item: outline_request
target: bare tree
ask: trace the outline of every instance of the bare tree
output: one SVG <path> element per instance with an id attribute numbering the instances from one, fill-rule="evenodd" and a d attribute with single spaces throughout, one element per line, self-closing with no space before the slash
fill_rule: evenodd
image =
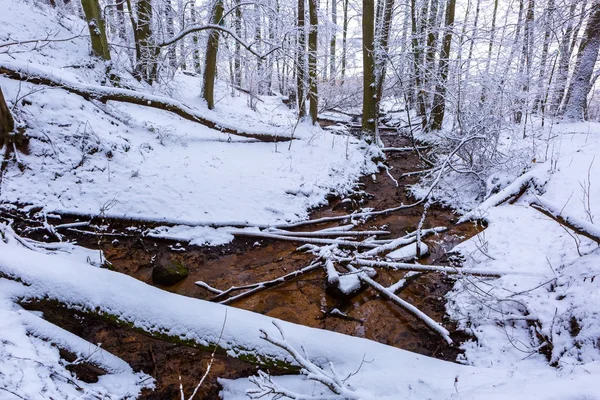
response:
<path id="1" fill-rule="evenodd" d="M 580 60 L 576 65 L 571 81 L 569 89 L 570 95 L 564 109 L 564 118 L 572 120 L 583 120 L 586 104 L 587 96 L 591 88 L 590 82 L 598 55 L 600 48 L 600 0 L 595 0 L 592 5 L 592 9 L 583 38 L 580 44 L 578 52 L 580 56 Z"/>
<path id="2" fill-rule="evenodd" d="M 454 20 L 456 0 L 448 0 L 446 7 L 445 26 L 446 31 L 444 36 L 442 49 L 440 53 L 439 70 L 438 69 L 439 77 L 433 102 L 433 105 L 431 113 L 431 130 L 441 130 L 445 112 L 446 92 L 446 85 L 448 78 L 450 53 L 452 37 L 452 28 Z"/>
<path id="3" fill-rule="evenodd" d="M 209 34 L 206 50 L 205 61 L 205 65 L 203 77 L 203 97 L 206 102 L 209 109 L 213 109 L 215 104 L 214 101 L 214 88 L 217 69 L 217 57 L 219 41 L 219 30 L 211 30 Z M 211 23 L 217 25 L 220 23 L 223 16 L 223 4 L 222 0 L 214 0 L 211 18 Z"/>

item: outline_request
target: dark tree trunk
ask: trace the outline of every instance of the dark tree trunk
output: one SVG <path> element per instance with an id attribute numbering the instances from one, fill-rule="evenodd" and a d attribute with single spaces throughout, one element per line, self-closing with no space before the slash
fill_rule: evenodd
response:
<path id="1" fill-rule="evenodd" d="M 376 85 L 374 47 L 375 37 L 375 11 L 374 0 L 363 0 L 363 19 L 362 24 L 363 46 L 363 104 L 362 127 L 362 133 L 368 138 L 373 138 L 376 133 L 377 121 L 377 110 Z"/>
<path id="2" fill-rule="evenodd" d="M 433 102 L 433 105 L 431 113 L 431 130 L 441 130 L 445 112 L 446 85 L 448 78 L 450 53 L 452 37 L 452 25 L 454 24 L 454 20 L 456 0 L 449 0 L 446 6 L 445 29 L 446 31 L 444 36 L 442 50 L 440 54 L 439 71 L 439 78 Z"/>
<path id="3" fill-rule="evenodd" d="M 306 115 L 306 96 L 305 92 L 306 78 L 306 46 L 305 23 L 306 14 L 305 9 L 305 0 L 298 0 L 298 13 L 297 18 L 298 36 L 296 66 L 297 88 L 297 96 L 298 114 L 299 118 L 304 118 Z"/>
<path id="4" fill-rule="evenodd" d="M 6 102 L 3 95 L 1 88 L 0 89 L 0 148 L 8 144 L 9 140 L 9 136 L 14 130 L 14 120 Z"/>
<path id="5" fill-rule="evenodd" d="M 343 16 L 342 39 L 342 49 L 341 72 L 341 85 L 343 85 L 346 71 L 347 55 L 347 44 L 348 22 L 349 24 L 348 17 L 348 4 L 349 0 L 343 0 Z"/>
<path id="6" fill-rule="evenodd" d="M 136 48 L 139 52 L 136 70 L 138 77 L 151 84 L 154 80 L 156 73 L 155 49 L 153 45 L 152 31 L 151 27 L 153 12 L 151 0 L 138 0 L 136 6 L 137 21 L 135 27 L 136 32 L 135 37 L 137 43 Z"/>
<path id="7" fill-rule="evenodd" d="M 203 77 L 203 97 L 207 103 L 208 109 L 214 109 L 214 89 L 216 76 L 217 58 L 219 39 L 219 31 L 214 29 L 209 31 L 205 59 L 205 65 Z M 211 24 L 221 24 L 223 13 L 223 4 L 222 0 L 215 0 L 213 6 L 211 20 Z"/>
<path id="8" fill-rule="evenodd" d="M 571 81 L 569 89 L 570 95 L 564 109 L 564 117 L 571 120 L 583 120 L 586 104 L 587 96 L 591 87 L 590 83 L 600 48 L 600 0 L 595 0 L 592 5 L 591 13 L 587 23 L 586 29 L 579 48 L 580 61 L 576 66 Z"/>
<path id="9" fill-rule="evenodd" d="M 106 61 L 110 61 L 110 53 L 106 34 L 105 25 L 98 0 L 83 0 L 81 1 L 87 22 L 90 34 L 92 50 L 93 55 L 101 58 Z"/>
<path id="10" fill-rule="evenodd" d="M 317 73 L 317 61 L 318 39 L 318 0 L 309 0 L 309 19 L 310 25 L 308 45 L 308 60 L 309 82 L 309 93 L 310 107 L 309 112 L 312 124 L 317 124 L 318 114 L 318 96 Z"/>

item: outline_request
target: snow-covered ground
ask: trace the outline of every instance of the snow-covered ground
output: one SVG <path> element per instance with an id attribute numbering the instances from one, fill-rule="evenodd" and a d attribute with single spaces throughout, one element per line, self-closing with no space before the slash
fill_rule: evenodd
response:
<path id="1" fill-rule="evenodd" d="M 48 212 L 59 210 L 186 222 L 193 224 L 239 222 L 270 224 L 307 218 L 307 209 L 324 203 L 329 191 L 347 192 L 358 177 L 374 168 L 358 140 L 329 133 L 303 123 L 295 127 L 294 113 L 276 97 L 265 97 L 254 112 L 247 107 L 247 95 L 232 97 L 224 83 L 218 84 L 216 110 L 209 111 L 200 99 L 200 78 L 179 74 L 169 90 L 174 97 L 213 121 L 248 131 L 298 138 L 290 143 L 265 143 L 224 134 L 165 111 L 123 103 L 96 104 L 58 88 L 46 88 L 0 77 L 0 84 L 10 105 L 20 98 L 17 118 L 27 126 L 27 133 L 31 138 L 29 155 L 20 155 L 25 171 L 14 168 L 4 173 L 0 200 L 42 206 Z M 0 54 L 0 63 L 18 66 L 33 73 L 41 68 L 56 78 L 82 84 L 100 84 L 100 71 L 68 67 L 89 63 L 87 36 L 71 41 L 50 43 L 39 50 L 31 50 L 32 44 L 12 46 L 9 54 Z M 58 37 L 71 37 L 82 29 L 82 21 L 57 16 L 52 9 L 25 1 L 3 1 L 0 19 L 0 39 L 8 41 L 18 39 L 43 38 L 51 31 Z M 190 228 L 182 226 L 159 230 L 160 234 L 192 239 L 196 244 L 228 242 L 232 237 L 207 227 Z M 57 23 L 60 19 L 65 27 L 72 27 L 70 32 Z"/>
<path id="2" fill-rule="evenodd" d="M 600 399 L 600 258 L 596 243 L 578 236 L 528 205 L 538 195 L 590 223 L 600 223 L 600 159 L 600 124 L 554 124 L 529 136 L 500 143 L 503 152 L 513 157 L 488 184 L 502 190 L 526 168 L 539 179 L 540 187 L 527 193 L 514 204 L 477 208 L 483 198 L 457 198 L 459 191 L 445 191 L 445 201 L 488 221 L 488 229 L 455 249 L 465 258 L 464 267 L 509 272 L 499 279 L 460 278 L 448 297 L 448 314 L 477 339 L 464 344 L 463 365 L 436 360 L 358 338 L 280 322 L 288 342 L 333 375 L 326 365 L 331 362 L 359 399 L 387 399 Z M 308 209 L 324 202 L 328 191 L 346 192 L 360 175 L 375 169 L 361 143 L 346 136 L 337 136 L 300 123 L 296 129 L 293 114 L 276 97 L 265 97 L 254 112 L 248 108 L 246 95 L 232 97 L 224 84 L 218 85 L 216 110 L 210 112 L 199 99 L 200 79 L 180 74 L 169 87 L 144 87 L 124 76 L 124 82 L 155 96 L 172 96 L 211 120 L 250 131 L 298 138 L 290 143 L 265 143 L 223 134 L 165 112 L 135 105 L 89 102 L 60 88 L 45 88 L 0 77 L 0 86 L 31 139 L 29 154 L 19 154 L 24 170 L 12 166 L 3 174 L 0 201 L 42 205 L 47 213 L 58 210 L 181 222 L 179 226 L 157 229 L 155 234 L 191 240 L 196 244 L 228 242 L 233 237 L 224 229 L 189 225 L 249 222 L 263 225 L 306 218 Z M 52 249 L 30 242 L 20 243 L 4 223 L 0 230 L 0 398 L 131 398 L 154 383 L 147 375 L 134 372 L 121 360 L 22 309 L 17 302 L 25 298 L 51 298 L 80 309 L 107 311 L 143 330 L 179 335 L 196 341 L 218 341 L 225 311 L 228 319 L 220 344 L 232 352 L 251 351 L 260 356 L 291 360 L 287 353 L 261 339 L 261 330 L 278 337 L 269 317 L 164 292 L 121 274 L 91 266 L 94 256 L 71 244 Z M 81 36 L 69 41 L 21 44 L 0 53 L 0 64 L 23 65 L 81 85 L 102 85 L 103 67 L 90 62 L 85 24 L 80 20 L 29 0 L 0 0 L 0 44 L 20 40 Z M 83 383 L 68 371 L 52 342 L 110 372 L 94 384 Z M 285 388 L 305 394 L 326 393 L 323 386 L 300 375 L 274 379 Z M 246 399 L 246 390 L 254 386 L 249 379 L 222 382 L 224 399 Z"/>
<path id="3" fill-rule="evenodd" d="M 477 338 L 476 342 L 465 343 L 465 361 L 474 365 L 491 366 L 511 366 L 519 364 L 523 358 L 538 359 L 541 365 L 549 362 L 538 350 L 549 357 L 552 364 L 563 367 L 600 360 L 600 280 L 595 279 L 600 273 L 600 252 L 597 243 L 573 232 L 530 206 L 530 202 L 540 197 L 556 205 L 569 215 L 590 222 L 598 223 L 600 216 L 600 164 L 594 159 L 600 152 L 600 125 L 593 123 L 564 123 L 547 127 L 541 136 L 553 138 L 539 149 L 538 161 L 532 165 L 530 174 L 544 177 L 549 181 L 538 191 L 529 189 L 518 202 L 473 212 L 488 221 L 489 225 L 481 234 L 458 246 L 455 250 L 465 256 L 465 266 L 494 269 L 510 269 L 536 274 L 529 277 L 506 276 L 494 281 L 460 280 L 448 297 L 450 315 Z"/>

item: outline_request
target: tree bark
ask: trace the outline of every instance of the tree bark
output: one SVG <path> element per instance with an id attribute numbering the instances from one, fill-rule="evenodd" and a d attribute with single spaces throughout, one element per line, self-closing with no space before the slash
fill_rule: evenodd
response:
<path id="1" fill-rule="evenodd" d="M 452 37 L 452 28 L 454 20 L 456 0 L 449 0 L 446 6 L 445 29 L 446 31 L 444 36 L 442 50 L 440 54 L 439 71 L 439 78 L 433 103 L 431 114 L 431 130 L 441 130 L 445 112 L 446 83 L 448 79 L 449 65 L 449 61 Z"/>
<path id="2" fill-rule="evenodd" d="M 297 7 L 297 25 L 298 33 L 296 57 L 297 96 L 298 114 L 298 118 L 304 118 L 306 115 L 306 96 L 305 92 L 306 78 L 306 43 L 305 20 L 306 16 L 305 5 L 305 0 L 298 0 Z"/>
<path id="3" fill-rule="evenodd" d="M 216 76 L 217 58 L 220 32 L 214 29 L 210 31 L 207 43 L 205 59 L 205 65 L 203 77 L 203 97 L 206 102 L 209 109 L 214 109 L 214 89 Z M 211 18 L 211 24 L 220 25 L 222 21 L 223 11 L 223 4 L 222 0 L 214 0 Z"/>
<path id="4" fill-rule="evenodd" d="M 384 8 L 381 15 L 382 20 L 377 23 L 381 28 L 377 46 L 376 71 L 377 87 L 376 92 L 377 110 L 382 99 L 388 56 L 390 35 L 394 9 L 395 0 L 385 0 L 383 4 Z"/>
<path id="5" fill-rule="evenodd" d="M 331 0 L 331 19 L 333 27 L 333 30 L 330 43 L 330 55 L 329 59 L 330 75 L 330 79 L 334 84 L 335 82 L 337 70 L 336 67 L 336 49 L 337 19 L 337 0 Z"/>
<path id="6" fill-rule="evenodd" d="M 374 0 L 363 0 L 363 19 L 362 23 L 363 47 L 363 104 L 362 127 L 362 134 L 366 136 L 368 140 L 372 140 L 376 133 L 378 112 L 377 105 L 375 66 L 374 44 L 375 38 L 375 11 Z"/>
<path id="7" fill-rule="evenodd" d="M 571 36 L 574 29 L 573 20 L 575 16 L 577 1 L 573 0 L 567 18 L 568 24 L 559 46 L 559 55 L 558 68 L 556 74 L 556 80 L 553 86 L 550 105 L 550 110 L 553 114 L 557 112 L 562 102 L 566 90 L 566 86 L 568 78 L 569 66 L 569 62 L 572 54 L 569 45 Z"/>
<path id="8" fill-rule="evenodd" d="M 569 88 L 570 95 L 564 109 L 564 117 L 569 120 L 583 121 L 584 117 L 584 110 L 586 106 L 587 96 L 591 88 L 590 83 L 600 48 L 600 0 L 595 0 L 592 5 L 591 13 L 587 23 L 586 29 L 579 48 L 580 61 L 575 67 Z"/>
<path id="9" fill-rule="evenodd" d="M 135 27 L 136 34 L 135 39 L 137 43 L 136 47 L 139 51 L 136 68 L 136 73 L 138 78 L 143 80 L 150 84 L 154 81 L 156 68 L 155 51 L 153 44 L 152 31 L 151 27 L 153 12 L 151 0 L 137 0 L 136 8 L 137 20 Z"/>
<path id="10" fill-rule="evenodd" d="M 422 67 L 421 63 L 422 55 L 422 51 L 420 47 L 416 14 L 416 0 L 410 0 L 411 26 L 412 39 L 411 42 L 413 52 L 412 61 L 413 59 L 414 79 L 414 84 L 416 91 L 417 111 L 417 115 L 421 116 L 421 122 L 422 128 L 425 128 L 427 124 L 426 105 L 425 100 L 425 94 L 423 89 L 422 76 Z"/>
<path id="11" fill-rule="evenodd" d="M 9 136 L 14 130 L 14 120 L 3 95 L 1 88 L 0 89 L 0 149 L 6 144 L 7 146 L 9 141 Z"/>
<path id="12" fill-rule="evenodd" d="M 348 22 L 349 24 L 348 15 L 348 6 L 349 0 L 343 0 L 343 17 L 342 40 L 342 49 L 341 72 L 341 84 L 343 86 L 346 72 L 347 56 L 347 44 Z"/>
<path id="13" fill-rule="evenodd" d="M 106 61 L 110 61 L 110 53 L 105 27 L 105 22 L 103 18 L 98 0 L 81 0 L 82 6 L 85 14 L 90 34 L 92 50 L 92 54 Z"/>
<path id="14" fill-rule="evenodd" d="M 318 39 L 318 0 L 308 0 L 309 4 L 309 21 L 310 25 L 308 45 L 308 61 L 309 83 L 309 95 L 310 105 L 309 112 L 312 124 L 317 124 L 318 114 L 318 95 L 317 72 L 317 61 Z"/>
<path id="15" fill-rule="evenodd" d="M 172 0 L 168 0 L 165 5 L 165 21 L 167 34 L 171 37 L 175 34 L 174 24 L 174 16 L 175 12 L 172 4 Z M 171 69 L 171 73 L 175 73 L 177 66 L 177 61 L 176 46 L 172 46 L 167 49 L 167 54 L 169 65 Z"/>

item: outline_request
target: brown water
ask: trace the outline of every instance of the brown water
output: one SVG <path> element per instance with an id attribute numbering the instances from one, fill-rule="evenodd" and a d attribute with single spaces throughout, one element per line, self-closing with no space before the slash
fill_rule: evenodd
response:
<path id="1" fill-rule="evenodd" d="M 334 298 L 325 292 L 324 272 L 316 271 L 298 279 L 235 302 L 233 306 L 292 322 L 365 338 L 423 354 L 453 361 L 458 353 L 457 347 L 449 346 L 438 336 L 427 329 L 421 322 L 368 289 L 349 299 Z M 215 295 L 195 285 L 195 281 L 202 280 L 220 289 L 272 279 L 308 265 L 314 257 L 296 250 L 297 243 L 250 239 L 237 239 L 228 245 L 215 247 L 187 247 L 185 252 L 171 251 L 172 242 L 144 238 L 120 238 L 112 244 L 113 237 L 105 237 L 99 245 L 115 269 L 151 284 L 152 257 L 168 257 L 186 264 L 191 273 L 184 281 L 165 289 L 179 294 L 209 300 Z M 204 372 L 210 355 L 200 350 L 166 343 L 106 322 L 85 316 L 74 320 L 73 312 L 42 303 L 30 307 L 45 311 L 46 318 L 90 341 L 103 343 L 103 348 L 126 360 L 137 370 L 143 370 L 157 378 L 157 390 L 143 395 L 147 399 L 178 399 L 179 374 L 188 395 Z M 415 201 L 407 197 L 406 186 L 415 183 L 416 177 L 398 179 L 399 174 L 423 168 L 414 152 L 388 154 L 388 162 L 400 188 L 384 172 L 377 174 L 375 181 L 370 176 L 362 178 L 363 190 L 373 195 L 362 207 L 381 209 Z M 436 320 L 441 321 L 452 331 L 452 324 L 444 319 L 444 295 L 451 287 L 452 281 L 438 274 L 426 274 L 417 278 L 399 293 L 400 297 L 410 302 Z M 423 240 L 430 246 L 431 254 L 423 263 L 446 263 L 446 252 L 460 242 L 476 234 L 478 229 L 472 223 L 455 226 L 456 218 L 452 211 L 431 206 L 424 227 L 449 226 L 450 230 L 437 236 L 431 236 Z M 384 226 L 396 237 L 414 230 L 421 218 L 422 206 L 370 219 L 358 229 L 377 229 Z M 219 356 L 212 368 L 210 377 L 201 390 L 200 397 L 206 399 L 216 398 L 219 388 L 215 378 L 249 376 L 257 367 L 229 358 Z M 327 206 L 313 211 L 311 218 L 347 214 L 346 210 L 337 210 L 341 200 L 335 199 Z M 389 285 L 403 277 L 403 272 L 378 271 L 377 282 Z M 85 235 L 74 235 L 79 244 L 98 249 L 98 239 Z M 395 136 L 383 137 L 388 146 L 400 147 L 407 144 L 406 140 Z M 335 307 L 348 315 L 344 319 L 328 314 Z M 452 337 L 458 341 L 464 336 L 459 332 L 453 332 Z M 317 230 L 334 225 L 330 224 L 310 227 Z"/>

